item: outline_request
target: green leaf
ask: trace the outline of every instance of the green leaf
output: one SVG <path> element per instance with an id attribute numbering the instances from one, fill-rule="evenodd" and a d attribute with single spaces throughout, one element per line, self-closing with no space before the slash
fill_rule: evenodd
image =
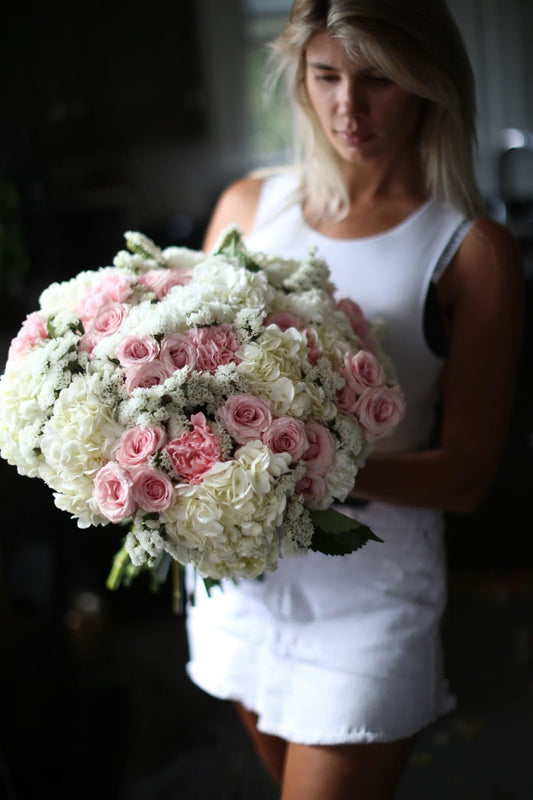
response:
<path id="1" fill-rule="evenodd" d="M 48 317 L 46 324 L 47 331 L 49 335 L 50 338 L 56 338 L 56 334 L 55 329 L 53 325 L 52 317 Z"/>
<path id="2" fill-rule="evenodd" d="M 324 511 L 315 511 L 310 514 L 315 530 L 311 543 L 310 549 L 315 552 L 320 552 L 327 555 L 344 555 L 354 552 L 362 547 L 369 541 L 384 542 L 373 533 L 369 527 L 331 508 Z"/>
<path id="3" fill-rule="evenodd" d="M 236 258 L 241 266 L 252 272 L 259 272 L 261 268 L 256 264 L 247 251 L 242 241 L 241 234 L 237 228 L 231 228 L 224 236 L 214 252 L 214 255 L 223 254 L 231 258 Z"/>

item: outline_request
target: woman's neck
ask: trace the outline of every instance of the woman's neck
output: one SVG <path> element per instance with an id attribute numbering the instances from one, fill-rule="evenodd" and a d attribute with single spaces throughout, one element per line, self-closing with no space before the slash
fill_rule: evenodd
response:
<path id="1" fill-rule="evenodd" d="M 341 168 L 345 178 L 351 207 L 363 207 L 370 208 L 389 202 L 412 200 L 416 202 L 423 202 L 427 195 L 424 172 L 420 160 L 418 152 L 404 151 L 401 157 L 352 163 L 342 162 Z"/>

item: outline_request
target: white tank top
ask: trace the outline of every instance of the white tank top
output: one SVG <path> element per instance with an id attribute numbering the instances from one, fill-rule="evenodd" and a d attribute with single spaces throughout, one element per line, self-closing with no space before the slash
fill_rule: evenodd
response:
<path id="1" fill-rule="evenodd" d="M 430 283 L 439 279 L 473 223 L 455 209 L 433 198 L 426 202 L 400 224 L 380 234 L 354 239 L 336 239 L 317 232 L 306 223 L 300 203 L 293 199 L 298 186 L 298 178 L 293 174 L 280 174 L 263 181 L 254 228 L 244 239 L 248 249 L 276 254 L 286 258 L 305 258 L 312 247 L 329 265 L 336 298 L 350 297 L 359 304 L 368 320 L 380 319 L 384 324 L 383 346 L 395 365 L 399 381 L 406 398 L 406 415 L 392 437 L 379 441 L 376 449 L 392 451 L 426 449 L 429 444 L 435 421 L 436 404 L 439 398 L 444 360 L 431 353 L 424 336 L 424 307 Z"/>

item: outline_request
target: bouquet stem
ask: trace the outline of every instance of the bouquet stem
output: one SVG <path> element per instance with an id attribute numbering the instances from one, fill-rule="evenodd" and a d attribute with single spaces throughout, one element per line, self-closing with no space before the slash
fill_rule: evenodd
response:
<path id="1" fill-rule="evenodd" d="M 131 562 L 130 557 L 124 543 L 120 550 L 115 554 L 110 572 L 106 581 L 106 585 L 107 589 L 114 591 L 118 589 L 123 582 L 129 585 L 133 579 L 139 572 L 139 568 L 134 566 Z"/>
<path id="2" fill-rule="evenodd" d="M 184 600 L 182 588 L 182 566 L 176 561 L 172 561 L 172 609 L 174 613 L 179 615 L 183 613 L 183 600 Z"/>

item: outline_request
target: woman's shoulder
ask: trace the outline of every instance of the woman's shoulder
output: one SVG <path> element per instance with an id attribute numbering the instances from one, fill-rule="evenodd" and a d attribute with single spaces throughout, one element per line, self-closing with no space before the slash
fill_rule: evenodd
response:
<path id="1" fill-rule="evenodd" d="M 481 270 L 487 278 L 491 271 L 509 273 L 517 272 L 521 274 L 523 270 L 522 256 L 519 244 L 507 227 L 488 217 L 480 217 L 475 220 L 458 253 L 457 260 L 462 270 L 475 271 Z"/>
<path id="2" fill-rule="evenodd" d="M 257 171 L 230 184 L 221 194 L 216 204 L 204 241 L 204 250 L 209 251 L 217 239 L 220 232 L 226 227 L 233 224 L 237 225 L 244 236 L 250 233 L 257 221 L 259 208 L 267 215 L 278 206 L 282 206 L 286 199 L 293 196 L 299 185 L 300 180 L 299 173 L 291 168 L 272 168 Z"/>
<path id="3" fill-rule="evenodd" d="M 232 183 L 224 189 L 218 199 L 209 223 L 204 240 L 203 249 L 207 252 L 211 250 L 222 230 L 226 227 L 233 224 L 238 226 L 243 235 L 250 231 L 254 223 L 263 181 L 261 178 L 247 176 Z"/>
<path id="4" fill-rule="evenodd" d="M 503 225 L 487 217 L 479 217 L 474 222 L 464 239 L 444 277 L 446 281 L 443 288 L 449 298 L 454 297 L 456 302 L 470 298 L 472 303 L 476 304 L 490 297 L 504 305 L 507 299 L 511 305 L 518 303 L 522 294 L 524 280 L 523 259 L 519 244 L 510 231 Z"/>

